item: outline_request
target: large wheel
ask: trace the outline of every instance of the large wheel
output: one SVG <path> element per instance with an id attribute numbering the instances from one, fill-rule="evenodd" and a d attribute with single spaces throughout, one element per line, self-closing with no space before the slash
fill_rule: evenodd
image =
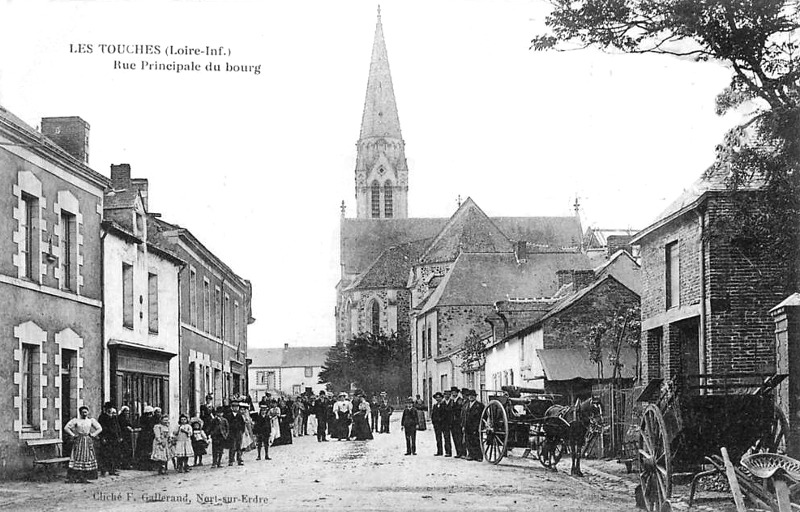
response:
<path id="1" fill-rule="evenodd" d="M 778 405 L 774 405 L 773 416 L 769 424 L 769 427 L 755 443 L 750 451 L 756 453 L 760 452 L 779 453 L 785 453 L 786 449 L 786 437 L 788 430 L 788 422 L 785 415 Z"/>
<path id="2" fill-rule="evenodd" d="M 537 453 L 540 462 L 544 467 L 551 468 L 555 468 L 562 457 L 568 451 L 564 437 L 568 435 L 569 425 L 564 419 L 557 417 L 549 417 L 544 420 L 542 427 L 544 434 L 544 439 L 539 443 Z"/>
<path id="3" fill-rule="evenodd" d="M 640 428 L 639 447 L 639 473 L 642 493 L 647 511 L 656 512 L 662 510 L 662 506 L 667 503 L 671 495 L 671 457 L 668 432 L 667 432 L 663 416 L 659 408 L 651 403 L 643 412 Z"/>
<path id="4" fill-rule="evenodd" d="M 506 454 L 508 448 L 509 430 L 508 417 L 504 407 L 498 400 L 491 400 L 482 413 L 479 430 L 481 450 L 483 454 L 484 460 L 493 464 L 498 464 Z"/>

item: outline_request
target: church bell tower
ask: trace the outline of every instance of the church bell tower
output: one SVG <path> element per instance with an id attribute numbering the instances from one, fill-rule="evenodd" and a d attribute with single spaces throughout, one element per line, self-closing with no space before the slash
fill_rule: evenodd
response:
<path id="1" fill-rule="evenodd" d="M 372 219 L 407 218 L 408 172 L 396 103 L 395 99 L 381 20 L 380 6 L 378 12 L 360 135 L 357 145 L 357 155 L 355 173 L 355 181 L 357 208 L 357 218 Z"/>

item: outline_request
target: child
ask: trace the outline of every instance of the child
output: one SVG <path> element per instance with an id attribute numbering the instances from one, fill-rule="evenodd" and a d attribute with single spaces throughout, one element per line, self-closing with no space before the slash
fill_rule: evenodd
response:
<path id="1" fill-rule="evenodd" d="M 212 442 L 212 467 L 220 468 L 223 451 L 228 438 L 229 430 L 229 426 L 227 421 L 223 415 L 224 409 L 218 406 L 215 412 L 215 416 L 212 420 L 209 432 Z"/>
<path id="2" fill-rule="evenodd" d="M 194 453 L 194 466 L 203 466 L 202 457 L 208 452 L 206 452 L 208 444 L 208 437 L 203 429 L 203 420 L 197 418 L 193 418 L 191 424 L 193 429 L 192 438 L 192 449 Z"/>
<path id="3" fill-rule="evenodd" d="M 158 474 L 163 475 L 167 474 L 168 468 L 167 463 L 172 458 L 171 447 L 170 449 L 171 439 L 169 424 L 169 417 L 165 414 L 153 428 L 154 436 L 151 454 L 151 459 L 157 462 L 159 467 Z"/>
<path id="4" fill-rule="evenodd" d="M 186 473 L 189 471 L 188 464 L 188 458 L 194 455 L 192 444 L 193 429 L 188 422 L 188 417 L 184 414 L 179 415 L 179 423 L 178 428 L 173 432 L 175 446 L 173 456 L 177 458 L 177 472 L 182 472 Z"/>
<path id="5" fill-rule="evenodd" d="M 418 422 L 418 417 L 417 412 L 414 407 L 414 401 L 412 397 L 408 397 L 404 411 L 401 420 L 401 430 L 405 430 L 405 435 L 407 450 L 405 455 L 416 455 L 416 434 Z"/>

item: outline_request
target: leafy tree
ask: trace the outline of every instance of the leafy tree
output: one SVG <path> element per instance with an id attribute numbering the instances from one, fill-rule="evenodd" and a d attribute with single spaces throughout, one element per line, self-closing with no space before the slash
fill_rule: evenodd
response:
<path id="1" fill-rule="evenodd" d="M 410 345 L 395 333 L 389 335 L 383 334 L 361 333 L 344 343 L 339 343 L 329 351 L 327 359 L 319 376 L 319 383 L 328 383 L 329 389 L 350 389 L 351 385 L 364 390 L 367 395 L 385 391 L 391 396 L 407 396 L 411 393 L 410 370 Z"/>
<path id="2" fill-rule="evenodd" d="M 714 60 L 731 68 L 731 82 L 716 98 L 717 113 L 721 115 L 746 103 L 752 110 L 744 124 L 730 131 L 718 148 L 716 161 L 708 173 L 724 173 L 731 191 L 758 184 L 762 190 L 757 194 L 733 194 L 736 206 L 734 216 L 726 226 L 730 241 L 735 241 L 749 250 L 773 253 L 778 260 L 793 261 L 800 236 L 800 58 L 797 39 L 800 22 L 800 3 L 796 0 L 550 0 L 554 8 L 544 21 L 550 32 L 533 37 L 532 48 L 536 50 L 569 50 L 591 47 L 634 54 L 660 54 L 705 61 Z M 786 283 L 787 292 L 797 287 L 796 268 L 789 268 Z"/>
<path id="3" fill-rule="evenodd" d="M 626 344 L 636 349 L 638 360 L 638 349 L 640 344 L 641 328 L 641 317 L 640 306 L 621 309 L 614 315 L 598 322 L 591 327 L 585 344 L 589 352 L 589 359 L 598 366 L 598 379 L 604 379 L 603 369 L 604 365 L 603 356 L 603 347 L 612 348 L 612 353 L 609 354 L 608 361 L 612 369 L 611 378 L 615 381 L 621 378 L 624 365 L 620 359 L 621 348 Z M 637 360 L 637 370 L 639 365 Z"/>
<path id="4" fill-rule="evenodd" d="M 481 337 L 474 329 L 470 329 L 469 333 L 465 339 L 461 354 L 461 369 L 466 372 L 474 370 L 475 367 L 482 369 L 484 366 L 486 357 L 485 348 L 485 341 Z"/>

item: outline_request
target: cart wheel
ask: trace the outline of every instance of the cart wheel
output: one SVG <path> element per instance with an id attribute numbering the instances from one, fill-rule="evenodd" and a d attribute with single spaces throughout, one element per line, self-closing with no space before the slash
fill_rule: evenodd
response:
<path id="1" fill-rule="evenodd" d="M 507 453 L 509 430 L 508 419 L 507 414 L 502 404 L 498 401 L 492 400 L 485 408 L 482 414 L 479 428 L 481 449 L 484 457 L 484 460 L 493 464 L 498 464 Z"/>
<path id="2" fill-rule="evenodd" d="M 657 512 L 661 510 L 664 503 L 668 503 L 671 493 L 671 458 L 668 434 L 662 414 L 659 408 L 652 404 L 644 410 L 640 427 L 639 450 L 639 471 L 642 493 L 646 509 L 651 512 Z"/>
<path id="3" fill-rule="evenodd" d="M 788 431 L 788 422 L 785 415 L 778 405 L 774 405 L 773 416 L 770 427 L 753 446 L 750 451 L 754 453 L 762 452 L 777 453 L 785 453 L 786 447 L 786 434 Z"/>
<path id="4" fill-rule="evenodd" d="M 564 454 L 568 453 L 568 449 L 563 437 L 568 434 L 569 425 L 563 418 L 557 417 L 549 417 L 544 420 L 542 427 L 544 434 L 544 440 L 539 443 L 537 453 L 540 463 L 547 468 L 555 468 Z"/>

